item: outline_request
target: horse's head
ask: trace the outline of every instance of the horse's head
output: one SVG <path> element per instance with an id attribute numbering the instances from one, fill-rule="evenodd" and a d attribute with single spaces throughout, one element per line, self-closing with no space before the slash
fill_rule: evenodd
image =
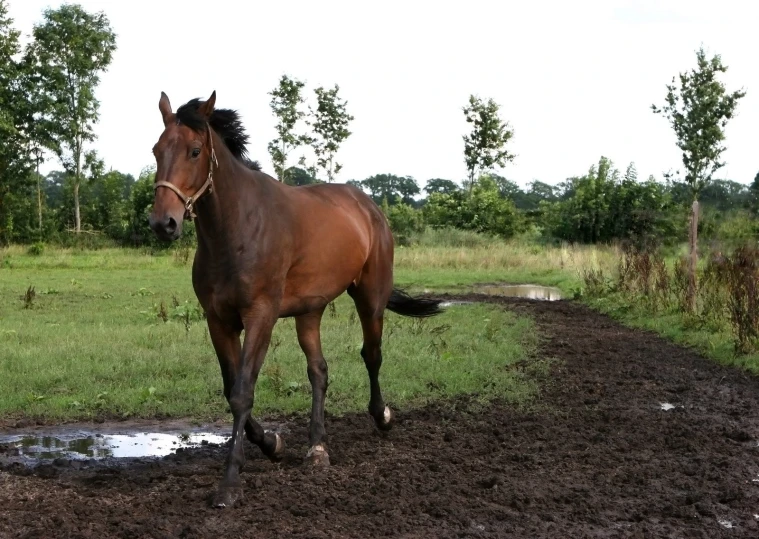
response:
<path id="1" fill-rule="evenodd" d="M 164 240 L 173 241 L 180 237 L 184 218 L 194 218 L 194 202 L 212 188 L 212 174 L 216 159 L 209 122 L 215 103 L 215 90 L 207 101 L 201 102 L 195 100 L 174 113 L 171 108 L 168 96 L 162 92 L 159 107 L 165 128 L 153 149 L 157 166 L 155 180 L 155 189 L 153 209 L 149 217 L 149 224 L 158 237 Z"/>

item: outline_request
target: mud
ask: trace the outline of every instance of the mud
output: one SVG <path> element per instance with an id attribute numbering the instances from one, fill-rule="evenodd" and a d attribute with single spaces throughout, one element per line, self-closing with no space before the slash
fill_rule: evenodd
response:
<path id="1" fill-rule="evenodd" d="M 684 348 L 675 346 L 649 333 L 628 329 L 574 302 L 492 298 L 495 302 L 535 318 L 546 337 L 540 354 L 557 359 L 535 406 L 522 411 L 499 402 L 481 409 L 465 398 L 414 410 L 396 409 L 398 424 L 387 436 L 376 431 L 365 414 L 327 419 L 332 467 L 314 470 L 301 462 L 307 450 L 306 420 L 283 420 L 288 428 L 286 459 L 273 465 L 255 448 L 247 446 L 248 463 L 244 475 L 246 498 L 240 506 L 226 510 L 210 509 L 208 499 L 220 477 L 225 455 L 224 447 L 210 444 L 157 459 L 119 459 L 120 464 L 101 461 L 61 459 L 32 468 L 0 459 L 0 537 L 523 537 L 540 538 L 759 537 L 759 380 L 738 370 L 721 367 Z M 482 295 L 446 299 L 481 301 Z"/>

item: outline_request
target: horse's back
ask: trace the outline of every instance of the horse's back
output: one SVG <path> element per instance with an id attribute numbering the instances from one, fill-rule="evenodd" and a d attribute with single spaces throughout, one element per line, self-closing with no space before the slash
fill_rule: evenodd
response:
<path id="1" fill-rule="evenodd" d="M 289 187 L 285 191 L 290 198 L 288 206 L 292 209 L 290 226 L 293 242 L 292 265 L 288 272 L 286 291 L 286 311 L 300 311 L 294 305 L 311 304 L 317 305 L 343 292 L 351 285 L 359 283 L 366 272 L 370 271 L 392 276 L 393 247 L 392 236 L 386 218 L 375 202 L 361 190 L 348 184 L 317 184 L 307 186 Z"/>

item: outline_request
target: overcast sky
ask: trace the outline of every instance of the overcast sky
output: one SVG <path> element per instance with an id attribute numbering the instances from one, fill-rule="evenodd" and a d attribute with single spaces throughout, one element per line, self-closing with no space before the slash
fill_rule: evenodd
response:
<path id="1" fill-rule="evenodd" d="M 459 181 L 466 176 L 461 139 L 467 128 L 462 109 L 471 93 L 496 100 L 515 132 L 510 149 L 518 156 L 501 173 L 523 185 L 535 179 L 554 184 L 584 172 L 604 154 L 623 170 L 633 160 L 641 177 L 681 167 L 680 155 L 667 120 L 651 112 L 651 103 L 662 104 L 671 77 L 695 66 L 695 51 L 702 43 L 709 53 L 720 53 L 729 70 L 724 79 L 730 91 L 744 86 L 748 93 L 727 129 L 726 166 L 717 175 L 750 184 L 759 169 L 756 132 L 759 125 L 759 47 L 755 26 L 759 9 L 745 0 L 694 0 L 456 1 L 447 2 L 386 0 L 376 3 L 331 0 L 309 1 L 82 0 L 80 4 L 89 11 L 105 11 L 117 35 L 117 52 L 96 93 L 102 104 L 96 147 L 109 167 L 137 175 L 144 166 L 154 164 L 151 149 L 163 127 L 158 109 L 161 90 L 167 92 L 174 108 L 194 97 L 206 97 L 216 89 L 218 107 L 239 109 L 250 136 L 249 154 L 272 173 L 266 145 L 275 135 L 268 94 L 283 73 L 306 81 L 309 99 L 315 86 L 338 84 L 354 119 L 351 136 L 339 151 L 338 161 L 345 165 L 337 180 L 361 179 L 381 172 L 413 176 L 422 184 L 435 176 Z M 58 7 L 55 0 L 10 0 L 10 13 L 17 29 L 27 36 L 47 6 Z M 61 167 L 51 161 L 44 170 Z"/>

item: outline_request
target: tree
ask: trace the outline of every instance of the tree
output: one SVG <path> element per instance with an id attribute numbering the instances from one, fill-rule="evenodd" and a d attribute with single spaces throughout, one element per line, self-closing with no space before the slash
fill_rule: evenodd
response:
<path id="1" fill-rule="evenodd" d="M 96 139 L 92 126 L 98 121 L 99 102 L 95 96 L 95 90 L 100 80 L 100 73 L 106 71 L 112 60 L 113 53 L 116 49 L 116 37 L 104 12 L 90 14 L 78 5 L 65 4 L 56 10 L 48 9 L 44 11 L 42 23 L 33 27 L 34 42 L 30 45 L 28 56 L 40 75 L 41 92 L 52 105 L 47 117 L 51 137 L 50 148 L 57 156 L 65 170 L 69 172 L 73 180 L 74 215 L 76 233 L 81 231 L 79 199 L 85 144 Z"/>
<path id="2" fill-rule="evenodd" d="M 472 124 L 472 129 L 469 134 L 463 136 L 465 161 L 468 172 L 468 189 L 471 194 L 476 176 L 481 173 L 490 171 L 494 166 L 504 167 L 507 162 L 513 161 L 516 156 L 506 151 L 505 146 L 513 136 L 513 131 L 508 124 L 499 118 L 499 105 L 489 98 L 487 102 L 470 94 L 469 105 L 463 108 L 467 123 Z"/>
<path id="3" fill-rule="evenodd" d="M 759 173 L 757 173 L 749 189 L 750 195 L 750 200 L 749 204 L 750 208 L 755 214 L 759 213 Z"/>
<path id="4" fill-rule="evenodd" d="M 27 146 L 27 139 L 22 128 L 23 117 L 28 108 L 27 96 L 22 90 L 22 69 L 16 58 L 21 49 L 19 39 L 20 33 L 13 28 L 13 22 L 8 15 L 6 0 L 0 0 L 0 241 L 9 242 L 26 236 L 29 228 L 29 205 L 32 191 L 30 185 L 33 180 L 31 173 L 32 165 Z"/>
<path id="5" fill-rule="evenodd" d="M 322 87 L 316 88 L 315 92 L 317 100 L 316 110 L 310 109 L 310 118 L 307 122 L 314 132 L 315 137 L 310 137 L 309 141 L 316 156 L 316 166 L 310 168 L 311 176 L 316 176 L 316 168 L 320 168 L 325 172 L 328 182 L 332 182 L 342 168 L 341 164 L 335 161 L 335 156 L 340 146 L 352 133 L 348 129 L 349 123 L 355 118 L 347 113 L 347 101 L 341 101 L 338 95 L 339 88 L 337 84 L 331 89 L 326 90 Z M 301 158 L 300 162 L 301 166 L 305 166 L 305 159 Z"/>
<path id="6" fill-rule="evenodd" d="M 692 312 L 695 308 L 697 286 L 696 277 L 697 256 L 698 198 L 702 190 L 711 180 L 714 173 L 726 164 L 719 159 L 726 148 L 723 144 L 725 138 L 724 129 L 729 119 L 734 116 L 739 100 L 747 94 L 743 89 L 728 93 L 723 83 L 716 79 L 718 75 L 727 71 L 718 54 L 708 60 L 702 46 L 696 53 L 697 67 L 687 72 L 679 74 L 679 89 L 673 76 L 672 84 L 668 85 L 664 107 L 652 106 L 653 113 L 665 116 L 674 130 L 682 156 L 686 183 L 690 186 L 692 206 L 690 229 L 690 254 L 688 306 Z"/>
<path id="7" fill-rule="evenodd" d="M 400 203 L 411 205 L 416 201 L 412 198 L 420 193 L 419 187 L 415 180 L 409 176 L 402 177 L 391 174 L 378 174 L 361 181 L 351 181 L 349 183 L 367 191 L 373 199 L 379 205 L 385 199 L 390 206 Z"/>
<path id="8" fill-rule="evenodd" d="M 295 131 L 297 123 L 305 117 L 305 112 L 299 110 L 299 105 L 304 102 L 301 92 L 305 83 L 283 74 L 277 87 L 268 94 L 272 96 L 270 104 L 273 113 L 278 121 L 276 126 L 277 136 L 268 144 L 268 150 L 272 160 L 275 172 L 279 180 L 287 183 L 287 176 L 289 169 L 287 165 L 287 159 L 290 152 L 303 144 L 309 144 L 310 138 L 304 135 L 298 135 Z"/>
<path id="9" fill-rule="evenodd" d="M 315 178 L 305 170 L 301 168 L 293 166 L 285 170 L 285 178 L 284 182 L 289 185 L 298 186 L 316 184 L 321 182 Z"/>
<path id="10" fill-rule="evenodd" d="M 453 181 L 445 179 L 436 178 L 429 180 L 423 190 L 429 196 L 434 193 L 449 194 L 459 190 L 458 185 Z"/>
<path id="11" fill-rule="evenodd" d="M 43 79 L 31 50 L 34 49 L 28 47 L 21 64 L 21 86 L 26 98 L 25 107 L 22 108 L 21 121 L 21 129 L 25 134 L 28 150 L 33 159 L 36 168 L 37 190 L 37 205 L 38 227 L 41 235 L 43 228 L 43 195 L 42 176 L 39 171 L 41 163 L 45 161 L 45 149 L 53 147 L 54 141 L 51 135 L 53 131 L 50 118 L 54 109 L 54 104 L 49 95 L 44 92 Z"/>

